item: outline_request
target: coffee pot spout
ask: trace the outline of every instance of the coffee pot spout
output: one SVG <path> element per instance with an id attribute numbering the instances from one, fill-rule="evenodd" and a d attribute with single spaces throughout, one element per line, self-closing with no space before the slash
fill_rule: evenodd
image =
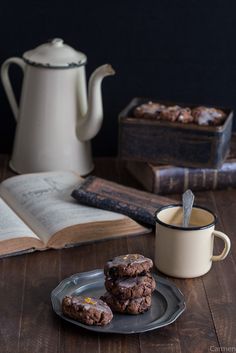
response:
<path id="1" fill-rule="evenodd" d="M 88 108 L 87 112 L 84 117 L 78 119 L 77 124 L 76 130 L 77 136 L 80 141 L 87 141 L 91 139 L 96 136 L 100 129 L 102 124 L 103 116 L 103 108 L 102 99 L 101 84 L 104 77 L 115 74 L 115 72 L 111 65 L 106 64 L 97 68 L 92 74 L 89 81 L 88 96 Z"/>

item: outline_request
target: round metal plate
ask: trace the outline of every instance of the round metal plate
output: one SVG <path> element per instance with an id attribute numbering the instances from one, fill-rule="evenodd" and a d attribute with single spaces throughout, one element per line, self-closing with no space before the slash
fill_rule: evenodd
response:
<path id="1" fill-rule="evenodd" d="M 64 316 L 61 309 L 62 298 L 67 295 L 82 295 L 94 297 L 99 297 L 105 293 L 104 280 L 104 275 L 103 270 L 98 269 L 93 271 L 76 274 L 62 281 L 51 293 L 51 300 L 53 309 L 58 316 L 78 326 L 94 331 L 108 333 L 117 333 L 124 334 L 139 333 L 156 329 L 170 324 L 176 320 L 186 308 L 186 307 L 183 295 L 179 289 L 172 283 L 168 280 L 154 274 L 153 275 L 157 284 L 156 289 L 153 293 L 152 298 L 152 305 L 150 309 L 143 314 L 137 315 L 128 315 L 115 313 L 112 322 L 105 326 L 89 326 Z"/>

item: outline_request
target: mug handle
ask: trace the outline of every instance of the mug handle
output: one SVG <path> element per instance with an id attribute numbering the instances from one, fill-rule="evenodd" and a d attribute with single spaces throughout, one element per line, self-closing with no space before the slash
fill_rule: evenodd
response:
<path id="1" fill-rule="evenodd" d="M 228 236 L 222 232 L 214 230 L 212 233 L 215 236 L 222 239 L 223 240 L 225 245 L 223 250 L 221 254 L 219 255 L 213 255 L 212 257 L 212 261 L 219 261 L 225 259 L 229 252 L 231 246 L 231 242 Z"/>

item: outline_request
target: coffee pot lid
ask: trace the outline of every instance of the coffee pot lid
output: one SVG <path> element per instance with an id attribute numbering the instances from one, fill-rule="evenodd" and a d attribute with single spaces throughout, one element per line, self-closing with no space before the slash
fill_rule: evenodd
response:
<path id="1" fill-rule="evenodd" d="M 69 68 L 81 66 L 86 64 L 87 59 L 86 55 L 81 52 L 77 51 L 68 45 L 64 44 L 63 39 L 58 38 L 54 38 L 49 42 L 41 45 L 32 50 L 28 51 L 23 54 L 23 59 L 29 64 L 36 66 L 51 68 Z"/>

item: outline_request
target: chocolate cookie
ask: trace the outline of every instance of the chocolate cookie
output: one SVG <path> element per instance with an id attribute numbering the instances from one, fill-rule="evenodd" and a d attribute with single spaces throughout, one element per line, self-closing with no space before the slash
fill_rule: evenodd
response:
<path id="1" fill-rule="evenodd" d="M 62 311 L 64 315 L 75 320 L 77 320 L 87 325 L 96 325 L 103 326 L 108 324 L 112 320 L 113 316 L 112 311 L 106 303 L 100 299 L 93 298 L 89 297 L 79 296 L 67 296 L 63 298 L 62 305 Z"/>
<path id="2" fill-rule="evenodd" d="M 114 278 L 123 277 L 134 277 L 140 275 L 145 275 L 153 267 L 153 263 L 151 259 L 147 258 L 142 255 L 138 254 L 126 254 L 128 255 L 124 255 L 118 256 L 114 258 L 106 263 L 104 268 L 104 272 L 106 276 Z"/>
<path id="3" fill-rule="evenodd" d="M 160 112 L 166 107 L 163 105 L 158 103 L 154 103 L 150 101 L 150 102 L 141 105 L 135 108 L 134 112 L 134 116 L 138 118 L 157 119 L 159 118 Z"/>
<path id="4" fill-rule="evenodd" d="M 209 108 L 201 106 L 200 106 L 193 109 L 192 110 L 192 115 L 194 119 L 195 120 L 193 121 L 199 125 L 204 125 L 208 126 L 209 125 L 216 126 L 220 125 L 224 122 L 226 118 L 226 114 L 222 110 L 214 108 Z"/>
<path id="5" fill-rule="evenodd" d="M 115 279 L 109 277 L 105 279 L 105 286 L 108 292 L 115 296 L 119 297 L 121 299 L 132 299 L 141 297 L 146 296 L 150 296 L 156 287 L 156 283 L 153 277 L 148 273 L 147 275 L 143 276 L 130 277 L 126 277 Z"/>
<path id="6" fill-rule="evenodd" d="M 148 310 L 151 306 L 151 296 L 147 296 L 139 298 L 129 299 L 119 299 L 111 294 L 107 292 L 100 298 L 108 304 L 112 311 L 121 313 L 132 314 L 139 314 L 144 312 Z"/>
<path id="7" fill-rule="evenodd" d="M 191 116 L 191 112 L 190 108 L 181 108 L 179 112 L 179 114 L 177 118 L 177 121 L 183 123 L 190 123 L 194 121 L 194 119 L 192 115 Z"/>
<path id="8" fill-rule="evenodd" d="M 180 107 L 177 105 L 173 106 L 171 106 L 167 107 L 161 111 L 160 115 L 160 119 L 163 120 L 174 122 L 177 121 L 179 114 L 180 116 L 181 107 Z"/>

